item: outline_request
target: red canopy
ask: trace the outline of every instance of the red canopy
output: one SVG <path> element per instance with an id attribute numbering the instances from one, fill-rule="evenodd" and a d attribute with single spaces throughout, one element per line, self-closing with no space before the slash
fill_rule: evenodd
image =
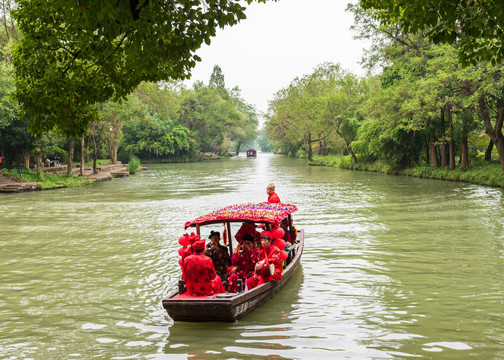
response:
<path id="1" fill-rule="evenodd" d="M 185 222 L 185 229 L 191 226 L 226 222 L 238 222 L 249 221 L 273 224 L 277 224 L 290 214 L 298 210 L 297 206 L 289 204 L 275 203 L 268 203 L 248 203 L 228 206 L 219 210 L 214 211 L 206 215 L 199 217 L 192 221 Z"/>

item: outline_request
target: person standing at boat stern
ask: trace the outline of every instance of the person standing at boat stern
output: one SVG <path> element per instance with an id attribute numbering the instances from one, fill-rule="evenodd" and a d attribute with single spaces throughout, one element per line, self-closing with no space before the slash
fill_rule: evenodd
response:
<path id="1" fill-rule="evenodd" d="M 281 202 L 278 195 L 276 194 L 275 189 L 275 185 L 272 183 L 268 184 L 266 190 L 268 197 L 268 203 L 279 203 Z"/>
<path id="2" fill-rule="evenodd" d="M 262 248 L 259 254 L 259 260 L 255 267 L 254 275 L 247 280 L 247 285 L 250 290 L 266 282 L 278 280 L 282 279 L 282 270 L 280 253 L 280 249 L 274 245 L 271 245 L 272 235 L 270 231 L 263 231 L 261 234 L 261 246 Z"/>
<path id="3" fill-rule="evenodd" d="M 254 270 L 255 265 L 258 260 L 259 251 L 253 248 L 254 241 L 254 237 L 247 233 L 243 237 L 237 250 L 232 257 L 231 260 L 232 265 L 228 269 L 229 276 L 228 281 L 228 292 L 237 292 L 237 283 L 238 279 L 242 279 L 244 283 Z"/>
<path id="4" fill-rule="evenodd" d="M 185 279 L 187 291 L 186 292 L 187 295 L 196 296 L 212 295 L 226 292 L 225 291 L 221 279 L 216 273 L 215 268 L 211 259 L 203 253 L 205 246 L 205 239 L 197 239 L 191 246 L 193 254 L 188 256 L 184 259 L 182 268 L 183 274 L 183 279 Z"/>
<path id="5" fill-rule="evenodd" d="M 230 257 L 227 248 L 219 243 L 220 241 L 220 233 L 212 230 L 209 236 L 211 243 L 208 244 L 205 250 L 205 255 L 209 256 L 212 260 L 215 267 L 215 271 L 221 278 L 223 282 L 227 283 L 228 275 L 227 270 L 230 264 Z"/>

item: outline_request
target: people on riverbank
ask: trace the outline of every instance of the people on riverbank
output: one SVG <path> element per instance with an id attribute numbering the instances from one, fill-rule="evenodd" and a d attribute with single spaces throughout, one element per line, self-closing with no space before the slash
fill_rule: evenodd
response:
<path id="1" fill-rule="evenodd" d="M 280 250 L 276 246 L 271 244 L 272 236 L 271 232 L 267 231 L 263 231 L 261 234 L 261 245 L 262 249 L 259 253 L 259 260 L 256 264 L 254 274 L 247 281 L 247 285 L 250 290 L 266 282 L 278 280 L 282 279 L 282 270 Z"/>
<path id="2" fill-rule="evenodd" d="M 214 265 L 217 273 L 225 284 L 227 281 L 228 275 L 227 270 L 230 265 L 230 258 L 228 250 L 226 247 L 220 244 L 220 232 L 214 231 L 212 230 L 209 236 L 211 242 L 207 245 L 205 250 L 205 254 L 211 258 Z"/>
<path id="3" fill-rule="evenodd" d="M 182 266 L 183 278 L 186 284 L 186 295 L 197 296 L 212 295 L 226 292 L 225 291 L 221 279 L 216 273 L 212 260 L 208 256 L 204 255 L 205 243 L 205 239 L 197 239 L 191 246 L 193 253 L 185 258 Z"/>
<path id="4" fill-rule="evenodd" d="M 273 183 L 269 183 L 271 184 L 268 184 L 266 190 L 268 197 L 268 203 L 279 203 L 281 202 L 279 197 L 276 193 L 275 190 L 275 186 Z"/>

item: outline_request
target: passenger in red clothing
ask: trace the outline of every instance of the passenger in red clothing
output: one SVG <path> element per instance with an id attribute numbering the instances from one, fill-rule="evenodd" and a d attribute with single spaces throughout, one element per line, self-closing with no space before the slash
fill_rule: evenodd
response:
<path id="1" fill-rule="evenodd" d="M 186 294 L 195 296 L 210 295 L 224 293 L 225 291 L 220 277 L 216 275 L 216 274 L 212 259 L 202 253 L 205 247 L 205 239 L 197 239 L 191 246 L 193 254 L 186 257 L 183 262 L 182 270 L 186 285 Z"/>
<path id="2" fill-rule="evenodd" d="M 249 234 L 245 234 L 241 240 L 241 243 L 235 253 L 232 257 L 231 260 L 232 265 L 228 269 L 229 276 L 228 281 L 228 292 L 237 292 L 237 283 L 238 279 L 242 279 L 245 282 L 249 276 L 253 273 L 255 265 L 258 260 L 259 250 L 253 249 L 254 237 Z"/>
<path id="3" fill-rule="evenodd" d="M 259 260 L 255 267 L 254 275 L 247 280 L 247 285 L 250 290 L 257 286 L 269 281 L 280 280 L 282 276 L 282 270 L 280 254 L 278 247 L 271 245 L 272 237 L 271 233 L 268 231 L 263 231 L 261 234 L 261 243 L 262 249 L 259 254 Z M 272 275 L 263 269 L 268 269 L 272 263 L 274 267 L 274 271 Z"/>
<path id="4" fill-rule="evenodd" d="M 272 183 L 267 186 L 266 190 L 268 197 L 268 203 L 279 203 L 281 202 L 278 195 L 275 192 L 275 185 Z"/>
<path id="5" fill-rule="evenodd" d="M 284 233 L 283 240 L 290 245 L 294 244 L 293 243 L 290 232 L 288 227 L 289 223 L 287 218 L 286 218 L 281 221 L 280 226 L 284 231 Z"/>

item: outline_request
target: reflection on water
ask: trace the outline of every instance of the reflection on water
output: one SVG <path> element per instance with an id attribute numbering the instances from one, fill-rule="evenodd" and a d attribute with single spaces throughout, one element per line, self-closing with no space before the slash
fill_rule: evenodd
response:
<path id="1" fill-rule="evenodd" d="M 131 177 L 81 188 L 0 196 L 0 358 L 15 359 L 91 358 L 202 359 L 382 359 L 415 357 L 445 359 L 473 358 L 484 359 L 504 359 L 504 198 L 502 190 L 465 184 L 307 166 L 305 161 L 259 153 L 257 159 L 236 158 L 224 161 L 184 164 L 150 165 L 150 170 Z M 265 186 L 273 181 L 283 202 L 298 204 L 300 210 L 295 216 L 295 224 L 306 231 L 306 243 L 301 266 L 286 287 L 267 304 L 238 322 L 230 324 L 173 322 L 160 306 L 163 296 L 175 289 L 179 276 L 177 239 L 182 234 L 185 221 L 232 203 L 257 202 L 266 200 Z"/>
<path id="2" fill-rule="evenodd" d="M 225 352 L 225 358 L 250 359 L 286 359 L 291 358 L 289 351 L 295 351 L 295 344 L 298 333 L 293 325 L 298 317 L 296 310 L 299 305 L 299 299 L 303 286 L 303 270 L 301 265 L 284 289 L 258 311 L 252 313 L 243 320 L 232 324 L 220 323 L 202 323 L 176 322 L 170 327 L 164 351 L 170 354 L 180 354 L 195 359 L 222 359 Z"/>

